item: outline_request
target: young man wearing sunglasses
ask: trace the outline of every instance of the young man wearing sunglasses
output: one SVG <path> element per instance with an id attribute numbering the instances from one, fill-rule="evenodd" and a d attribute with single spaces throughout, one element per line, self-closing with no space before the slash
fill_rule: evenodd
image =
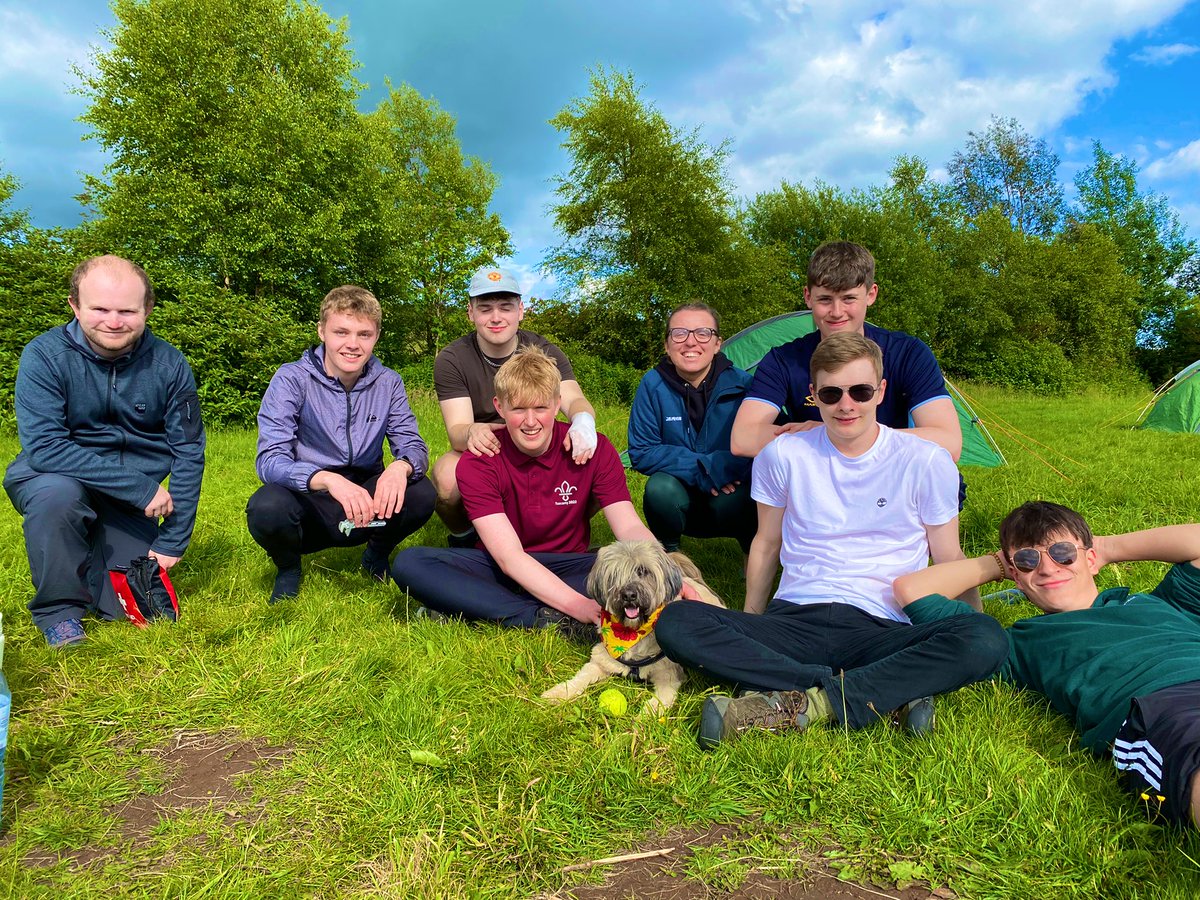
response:
<path id="1" fill-rule="evenodd" d="M 1054 503 L 1039 501 L 1024 504 L 1006 517 L 1000 528 L 1000 552 L 949 562 L 897 578 L 894 593 L 914 623 L 933 624 L 961 619 L 981 619 L 984 615 L 948 598 L 966 589 L 1009 577 L 1044 614 L 1020 620 L 1007 629 L 1010 648 L 999 677 L 1044 694 L 1056 710 L 1071 718 L 1085 746 L 1101 757 L 1111 756 L 1126 788 L 1144 805 L 1151 818 L 1200 825 L 1200 587 L 1200 524 L 1175 525 L 1111 536 L 1095 536 L 1079 513 Z M 1138 594 L 1120 586 L 1099 592 L 1094 578 L 1106 563 L 1155 561 L 1175 564 L 1157 586 Z"/>
<path id="2" fill-rule="evenodd" d="M 756 367 L 752 383 L 738 411 L 731 433 L 731 450 L 740 456 L 754 457 L 779 434 L 816 428 L 822 420 L 821 411 L 810 392 L 812 355 L 822 341 L 837 333 L 862 334 L 881 347 L 889 390 L 877 409 L 878 422 L 894 429 L 906 429 L 947 449 L 956 462 L 962 451 L 962 431 L 938 363 L 929 347 L 915 336 L 866 324 L 865 317 L 878 296 L 873 256 L 865 247 L 841 240 L 820 245 L 810 259 L 804 296 L 817 330 L 770 351 Z"/>
<path id="3" fill-rule="evenodd" d="M 982 615 L 912 626 L 892 596 L 891 582 L 899 575 L 938 562 L 961 559 L 955 468 L 947 450 L 929 441 L 879 424 L 875 415 L 888 390 L 879 347 L 860 334 L 840 334 L 822 341 L 812 358 L 813 392 L 823 423 L 815 429 L 783 435 L 765 447 L 753 464 L 752 495 L 758 506 L 758 528 L 749 555 L 744 612 L 685 602 L 667 605 L 655 626 L 659 643 L 669 658 L 749 693 L 740 697 L 710 696 L 702 709 L 699 741 L 707 749 L 750 729 L 801 729 L 822 721 L 859 729 L 886 718 L 920 734 L 933 728 L 933 696 L 990 676 L 1000 666 L 1007 648 L 1002 627 Z M 784 570 L 773 600 L 767 602 L 778 565 Z"/>
<path id="4" fill-rule="evenodd" d="M 628 454 L 633 469 L 649 476 L 643 495 L 643 513 L 650 529 L 668 551 L 678 551 L 682 534 L 698 537 L 734 537 L 747 553 L 756 528 L 757 512 L 750 491 L 751 460 L 736 456 L 729 450 L 732 422 L 752 376 L 734 366 L 722 352 L 718 313 L 704 303 L 690 303 L 677 308 L 669 317 L 663 359 L 642 378 L 631 408 L 628 430 Z"/>

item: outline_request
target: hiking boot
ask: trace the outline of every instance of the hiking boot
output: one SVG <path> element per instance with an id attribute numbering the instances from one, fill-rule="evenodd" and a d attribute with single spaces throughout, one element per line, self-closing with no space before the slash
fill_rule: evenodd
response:
<path id="1" fill-rule="evenodd" d="M 368 543 L 362 555 L 361 562 L 361 568 L 371 577 L 381 582 L 387 582 L 390 577 L 390 565 L 387 553 L 378 551 Z"/>
<path id="2" fill-rule="evenodd" d="M 479 538 L 475 529 L 471 528 L 470 530 L 462 534 L 449 533 L 447 537 L 447 547 L 457 549 L 474 549 L 478 546 Z"/>
<path id="3" fill-rule="evenodd" d="M 805 691 L 779 691 L 769 693 L 749 692 L 739 697 L 713 696 L 706 698 L 702 711 L 698 741 L 702 749 L 713 749 L 722 742 L 728 742 L 747 730 L 760 729 L 771 731 L 804 730 L 814 721 L 809 712 L 809 698 Z"/>
<path id="4" fill-rule="evenodd" d="M 422 605 L 417 607 L 412 616 L 413 620 L 427 620 L 431 622 L 441 623 L 450 622 L 452 617 L 440 611 Z"/>
<path id="5" fill-rule="evenodd" d="M 54 624 L 45 629 L 44 634 L 49 647 L 56 649 L 78 643 L 85 640 L 86 635 L 80 619 L 76 618 L 70 618 Z"/>
<path id="6" fill-rule="evenodd" d="M 595 644 L 599 638 L 597 626 L 589 622 L 581 622 L 566 614 L 550 607 L 541 607 L 536 614 L 534 628 L 542 628 L 556 626 L 564 638 L 573 643 L 587 645 Z"/>
<path id="7" fill-rule="evenodd" d="M 893 712 L 891 718 L 892 725 L 914 735 L 929 735 L 935 730 L 936 713 L 933 696 L 926 696 L 911 701 Z"/>

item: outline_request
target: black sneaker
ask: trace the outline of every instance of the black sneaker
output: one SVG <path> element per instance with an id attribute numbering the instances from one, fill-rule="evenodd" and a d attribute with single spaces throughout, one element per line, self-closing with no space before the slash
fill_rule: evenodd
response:
<path id="1" fill-rule="evenodd" d="M 891 716 L 891 725 L 914 735 L 929 735 L 934 731 L 936 720 L 936 711 L 933 697 L 928 696 L 915 699 L 894 711 Z"/>
<path id="2" fill-rule="evenodd" d="M 300 566 L 278 569 L 268 603 L 275 604 L 283 600 L 294 598 L 298 595 L 302 574 Z"/>
<path id="3" fill-rule="evenodd" d="M 432 622 L 443 623 L 451 621 L 451 616 L 439 611 L 423 605 L 417 607 L 412 616 L 413 620 L 427 620 Z"/>
<path id="4" fill-rule="evenodd" d="M 598 637 L 598 627 L 592 623 L 581 622 L 558 610 L 544 606 L 537 611 L 534 628 L 541 628 L 556 626 L 565 639 L 573 643 L 588 645 L 596 644 Z"/>
<path id="5" fill-rule="evenodd" d="M 706 698 L 702 711 L 698 742 L 702 749 L 713 749 L 721 743 L 734 739 L 746 730 L 757 729 L 772 731 L 803 730 L 810 724 L 808 695 L 803 691 L 780 691 L 768 693 L 749 692 L 739 697 L 713 696 Z"/>
<path id="6" fill-rule="evenodd" d="M 447 537 L 447 547 L 457 549 L 473 549 L 477 548 L 479 541 L 477 531 L 473 528 L 463 534 L 456 534 L 450 533 Z"/>
<path id="7" fill-rule="evenodd" d="M 387 582 L 390 577 L 390 565 L 387 553 L 380 553 L 368 543 L 362 555 L 361 562 L 361 568 L 371 577 L 381 582 Z"/>

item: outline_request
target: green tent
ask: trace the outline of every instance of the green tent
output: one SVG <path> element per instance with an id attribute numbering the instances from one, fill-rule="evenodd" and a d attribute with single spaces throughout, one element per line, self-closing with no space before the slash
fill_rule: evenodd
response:
<path id="1" fill-rule="evenodd" d="M 812 332 L 815 328 L 810 311 L 801 310 L 769 318 L 747 327 L 725 341 L 721 349 L 734 365 L 751 373 L 767 353 L 775 347 Z M 947 380 L 946 387 L 956 407 L 963 435 L 963 447 L 959 464 L 986 467 L 997 467 L 1006 463 L 1003 455 L 983 424 L 956 387 Z M 1198 391 L 1200 389 L 1200 379 L 1196 379 Z"/>
<path id="2" fill-rule="evenodd" d="M 1155 392 L 1151 408 L 1140 428 L 1190 433 L 1200 432 L 1200 368 L 1200 359 L 1182 370 Z"/>

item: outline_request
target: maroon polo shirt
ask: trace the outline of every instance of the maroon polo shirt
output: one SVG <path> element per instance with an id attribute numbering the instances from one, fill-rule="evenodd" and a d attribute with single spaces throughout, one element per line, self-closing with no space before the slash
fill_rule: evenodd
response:
<path id="1" fill-rule="evenodd" d="M 533 457 L 518 450 L 505 428 L 496 432 L 500 442 L 500 453 L 490 457 L 464 453 L 456 467 L 457 482 L 468 516 L 472 521 L 499 512 L 508 517 L 526 552 L 582 553 L 587 551 L 590 543 L 590 524 L 585 512 L 594 497 L 601 509 L 617 502 L 631 500 L 620 458 L 610 441 L 601 433 L 595 454 L 583 465 L 576 465 L 562 445 L 569 428 L 567 423 L 556 421 L 551 445 L 541 456 Z"/>

